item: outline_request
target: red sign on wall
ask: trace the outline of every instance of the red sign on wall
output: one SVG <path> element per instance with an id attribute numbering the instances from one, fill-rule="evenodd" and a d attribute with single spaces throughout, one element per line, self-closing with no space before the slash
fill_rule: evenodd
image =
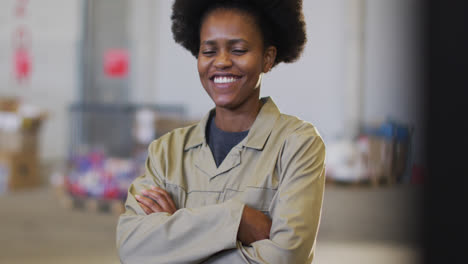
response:
<path id="1" fill-rule="evenodd" d="M 28 50 L 23 48 L 18 48 L 20 49 L 16 49 L 14 56 L 14 66 L 15 76 L 18 81 L 24 80 L 28 78 L 30 74 L 31 70 L 31 58 L 30 54 Z"/>
<path id="2" fill-rule="evenodd" d="M 18 82 L 23 82 L 29 79 L 31 74 L 32 66 L 31 44 L 32 42 L 31 37 L 31 33 L 28 27 L 23 24 L 19 24 L 14 31 L 12 36 L 13 48 L 12 65 L 13 73 L 15 77 Z M 16 0 L 16 4 L 14 8 L 14 14 L 15 18 L 19 20 L 24 19 L 27 13 L 27 8 L 29 0 Z"/>
<path id="3" fill-rule="evenodd" d="M 13 35 L 13 44 L 14 48 L 13 59 L 13 69 L 16 80 L 20 82 L 27 80 L 30 76 L 32 68 L 32 57 L 30 52 L 31 40 L 31 34 L 27 27 L 23 26 L 19 26 L 16 30 Z"/>
<path id="4" fill-rule="evenodd" d="M 103 64 L 104 68 L 104 72 L 108 77 L 113 78 L 122 78 L 127 76 L 129 65 L 129 58 L 127 50 L 121 49 L 109 49 L 104 53 Z"/>

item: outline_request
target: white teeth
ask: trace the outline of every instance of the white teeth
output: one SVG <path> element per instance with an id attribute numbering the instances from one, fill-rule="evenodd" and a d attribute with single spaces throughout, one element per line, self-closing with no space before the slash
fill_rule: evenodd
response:
<path id="1" fill-rule="evenodd" d="M 236 81 L 236 78 L 232 77 L 215 77 L 214 80 L 215 83 L 230 83 Z"/>

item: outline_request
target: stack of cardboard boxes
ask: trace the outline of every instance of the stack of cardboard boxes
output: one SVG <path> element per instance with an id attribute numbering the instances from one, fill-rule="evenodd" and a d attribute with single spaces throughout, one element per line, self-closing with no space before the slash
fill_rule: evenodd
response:
<path id="1" fill-rule="evenodd" d="M 45 114 L 32 111 L 30 107 L 25 107 L 19 99 L 0 97 L 0 193 L 15 190 L 37 186 L 40 184 L 39 148 L 38 139 L 40 128 L 45 118 Z"/>
<path id="2" fill-rule="evenodd" d="M 363 127 L 361 132 L 357 138 L 352 140 L 344 140 L 333 142 L 327 146 L 327 160 L 326 173 L 327 181 L 331 183 L 362 184 L 366 185 L 371 184 L 372 186 L 389 185 L 400 183 L 407 183 L 411 182 L 412 154 L 411 149 L 413 129 L 410 125 L 404 124 L 389 119 L 382 123 L 370 124 Z"/>

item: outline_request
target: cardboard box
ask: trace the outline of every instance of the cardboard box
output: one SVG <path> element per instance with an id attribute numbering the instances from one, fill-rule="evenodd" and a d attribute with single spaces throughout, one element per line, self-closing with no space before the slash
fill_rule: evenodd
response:
<path id="1" fill-rule="evenodd" d="M 389 182 L 394 182 L 392 175 L 392 168 L 393 146 L 392 141 L 387 139 L 378 137 L 370 136 L 369 139 L 369 157 L 368 164 L 370 176 L 371 181 L 375 183 L 375 184 L 384 179 Z"/>
<path id="2" fill-rule="evenodd" d="M 20 100 L 17 99 L 19 98 L 12 97 L 8 97 L 0 96 L 0 111 L 12 112 L 16 112 L 18 109 L 20 104 Z"/>
<path id="3" fill-rule="evenodd" d="M 39 157 L 39 134 L 42 123 L 47 118 L 47 114 L 30 105 L 24 104 L 19 98 L 7 97 L 0 97 L 0 179 L 0 193 L 7 191 L 32 187 L 40 184 Z"/>
<path id="4" fill-rule="evenodd" d="M 0 151 L 6 153 L 32 153 L 36 154 L 38 151 L 38 133 L 35 131 L 29 131 L 9 132 L 0 130 Z"/>
<path id="5" fill-rule="evenodd" d="M 0 96 L 0 152 L 27 153 L 36 153 L 38 148 L 38 135 L 43 121 L 47 118 L 47 114 L 42 111 L 36 110 L 32 111 L 36 114 L 31 114 L 31 107 L 21 105 L 21 100 L 17 98 L 3 97 Z"/>
<path id="6" fill-rule="evenodd" d="M 10 153 L 0 152 L 0 192 L 5 191 L 16 190 L 38 186 L 41 182 L 40 175 L 38 157 L 36 154 L 18 153 Z"/>
<path id="7" fill-rule="evenodd" d="M 389 183 L 393 184 L 401 181 L 406 168 L 408 166 L 407 162 L 408 158 L 409 142 L 405 141 L 399 141 L 388 139 L 387 138 L 370 136 L 369 139 L 369 162 L 368 164 L 370 173 L 370 177 L 375 183 L 383 179 Z"/>

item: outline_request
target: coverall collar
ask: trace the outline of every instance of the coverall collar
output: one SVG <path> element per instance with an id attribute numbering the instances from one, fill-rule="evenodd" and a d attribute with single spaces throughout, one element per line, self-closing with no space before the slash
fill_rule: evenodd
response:
<path id="1" fill-rule="evenodd" d="M 242 140 L 243 146 L 259 150 L 262 150 L 271 132 L 276 121 L 280 115 L 280 111 L 276 105 L 273 101 L 271 97 L 265 97 L 261 99 L 264 103 L 246 138 Z M 186 151 L 191 148 L 198 146 L 202 144 L 207 144 L 205 131 L 211 111 L 214 111 L 214 107 L 209 113 L 204 116 L 195 128 L 184 147 Z"/>

